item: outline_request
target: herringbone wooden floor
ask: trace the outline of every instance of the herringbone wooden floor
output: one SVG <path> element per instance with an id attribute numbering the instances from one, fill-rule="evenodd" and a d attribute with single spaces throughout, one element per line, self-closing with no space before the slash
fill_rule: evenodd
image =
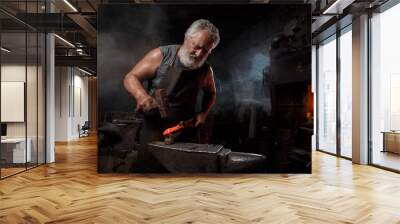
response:
<path id="1" fill-rule="evenodd" d="M 0 223 L 175 223 L 330 223 L 400 223 L 400 175 L 368 166 L 351 165 L 351 162 L 318 152 L 313 152 L 313 175 L 238 175 L 216 176 L 157 176 L 102 174 L 96 173 L 96 149 L 95 138 L 92 137 L 66 144 L 57 144 L 57 163 L 40 167 L 7 179 L 0 181 Z"/>

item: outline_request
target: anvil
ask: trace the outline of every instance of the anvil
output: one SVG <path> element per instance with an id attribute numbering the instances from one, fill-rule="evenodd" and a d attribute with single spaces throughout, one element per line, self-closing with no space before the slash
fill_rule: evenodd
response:
<path id="1" fill-rule="evenodd" d="M 225 148 L 221 145 L 187 143 L 176 142 L 175 144 L 169 145 L 159 141 L 148 143 L 148 149 L 170 173 L 225 173 L 248 172 L 259 172 L 265 166 L 266 157 L 263 155 L 251 153 L 238 152 L 234 152 L 229 149 Z"/>

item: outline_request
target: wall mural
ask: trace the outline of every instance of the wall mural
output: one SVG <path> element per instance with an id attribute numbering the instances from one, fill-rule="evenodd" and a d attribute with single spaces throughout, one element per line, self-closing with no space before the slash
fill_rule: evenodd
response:
<path id="1" fill-rule="evenodd" d="M 311 90 L 311 11 L 309 5 L 243 4 L 187 4 L 170 5 L 166 4 L 104 4 L 99 7 L 98 24 L 98 172 L 145 173 L 311 173 L 311 138 L 313 131 L 313 96 Z"/>

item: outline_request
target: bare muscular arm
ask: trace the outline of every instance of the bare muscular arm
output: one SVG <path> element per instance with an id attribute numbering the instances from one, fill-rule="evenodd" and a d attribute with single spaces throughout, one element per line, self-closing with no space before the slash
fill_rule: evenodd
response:
<path id="1" fill-rule="evenodd" d="M 136 110 L 148 111 L 153 108 L 157 107 L 155 100 L 150 96 L 148 94 L 143 87 L 142 82 L 154 77 L 155 73 L 161 62 L 162 58 L 161 50 L 158 48 L 156 48 L 147 53 L 131 70 L 131 71 L 126 74 L 124 80 L 124 87 L 136 100 L 137 105 Z"/>
<path id="2" fill-rule="evenodd" d="M 212 71 L 211 66 L 204 80 L 203 85 L 203 89 L 204 93 L 202 101 L 202 110 L 197 116 L 196 121 L 196 125 L 194 126 L 197 126 L 204 123 L 206 118 L 214 105 L 216 100 L 216 90 L 214 78 L 213 73 L 213 69 Z"/>

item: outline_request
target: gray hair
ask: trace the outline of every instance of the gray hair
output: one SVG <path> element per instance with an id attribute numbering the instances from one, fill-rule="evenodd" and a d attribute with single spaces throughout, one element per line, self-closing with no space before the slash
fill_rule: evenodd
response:
<path id="1" fill-rule="evenodd" d="M 219 32 L 218 28 L 209 21 L 204 19 L 201 19 L 194 21 L 186 31 L 185 34 L 185 38 L 186 38 L 193 35 L 195 33 L 200 30 L 204 30 L 208 31 L 213 41 L 213 48 L 214 48 L 219 44 L 220 40 Z"/>

